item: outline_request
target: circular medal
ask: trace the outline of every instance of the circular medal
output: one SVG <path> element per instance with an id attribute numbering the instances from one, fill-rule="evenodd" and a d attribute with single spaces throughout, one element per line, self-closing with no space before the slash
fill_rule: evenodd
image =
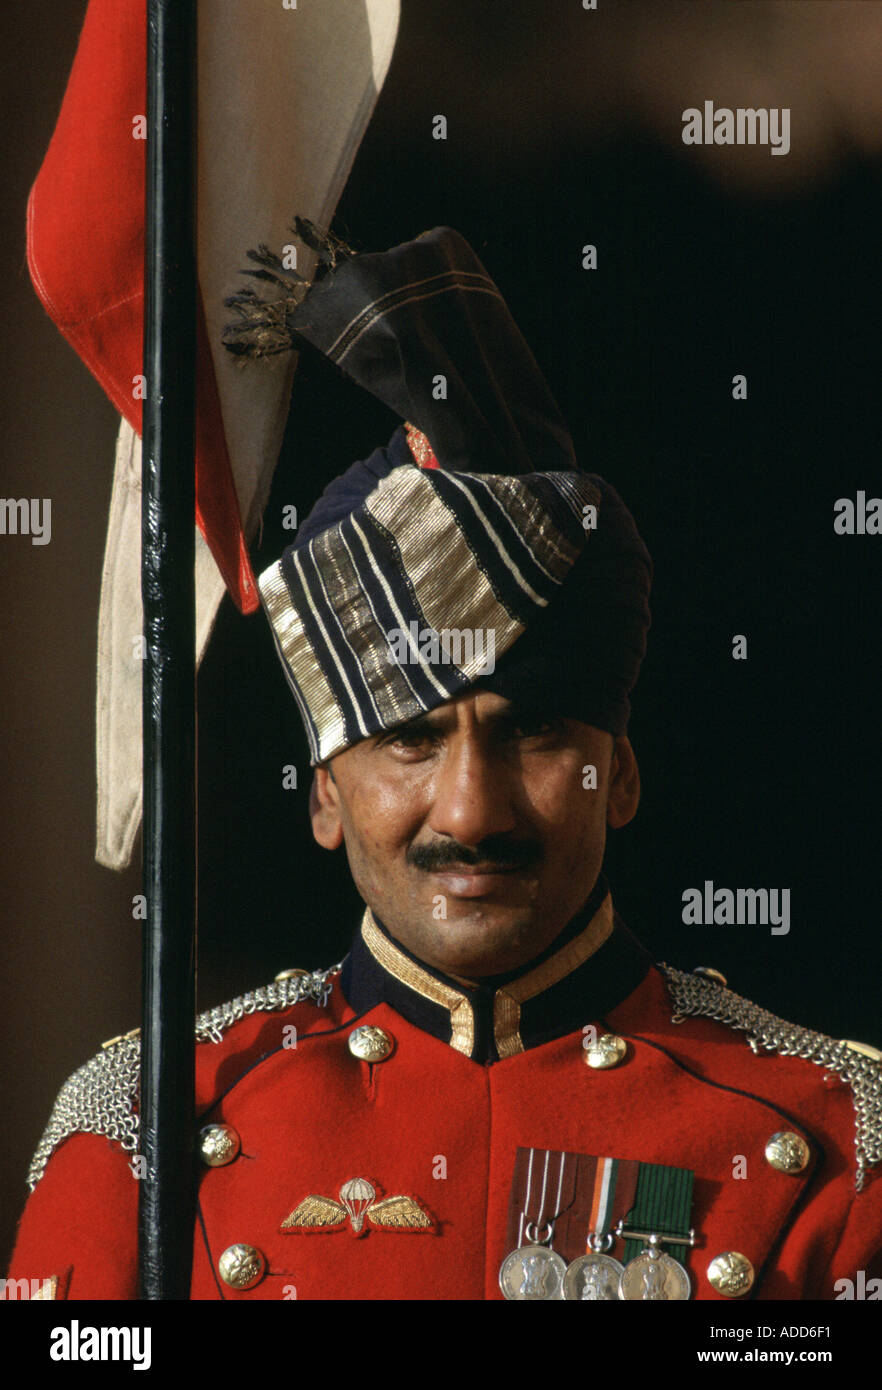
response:
<path id="1" fill-rule="evenodd" d="M 653 1247 L 643 1251 L 627 1264 L 621 1277 L 619 1297 L 628 1301 L 689 1300 L 691 1287 L 688 1274 L 681 1264 L 663 1252 Z"/>
<path id="2" fill-rule="evenodd" d="M 514 1301 L 541 1301 L 558 1300 L 562 1298 L 562 1286 L 567 1267 L 562 1257 L 548 1247 L 537 1245 L 527 1245 L 510 1253 L 502 1263 L 499 1276 L 500 1287 L 506 1299 Z"/>
<path id="3" fill-rule="evenodd" d="M 619 1299 L 620 1281 L 625 1269 L 620 1262 L 610 1256 L 597 1252 L 591 1252 L 572 1261 L 565 1274 L 563 1286 L 563 1296 L 564 1300 L 589 1301 L 610 1301 Z"/>

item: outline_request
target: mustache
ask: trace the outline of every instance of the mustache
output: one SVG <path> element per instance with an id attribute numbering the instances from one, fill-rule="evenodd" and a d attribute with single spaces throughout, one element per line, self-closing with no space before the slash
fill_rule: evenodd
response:
<path id="1" fill-rule="evenodd" d="M 407 850 L 406 859 L 409 864 L 427 872 L 438 872 L 451 867 L 491 865 L 503 868 L 524 868 L 535 862 L 541 856 L 541 846 L 535 841 L 513 841 L 507 836 L 489 836 L 476 847 L 468 847 L 452 839 L 447 839 L 426 845 L 413 845 Z"/>

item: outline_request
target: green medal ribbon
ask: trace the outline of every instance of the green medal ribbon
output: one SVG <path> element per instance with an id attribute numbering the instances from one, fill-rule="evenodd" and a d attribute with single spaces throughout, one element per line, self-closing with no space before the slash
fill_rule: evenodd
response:
<path id="1" fill-rule="evenodd" d="M 634 1205 L 624 1221 L 624 1228 L 654 1233 L 664 1236 L 687 1235 L 689 1231 L 694 1178 L 694 1172 L 664 1165 L 640 1162 Z M 625 1262 L 632 1260 L 646 1248 L 647 1241 L 638 1239 L 630 1239 L 625 1241 Z M 663 1249 L 681 1264 L 685 1261 L 689 1246 L 664 1243 Z"/>

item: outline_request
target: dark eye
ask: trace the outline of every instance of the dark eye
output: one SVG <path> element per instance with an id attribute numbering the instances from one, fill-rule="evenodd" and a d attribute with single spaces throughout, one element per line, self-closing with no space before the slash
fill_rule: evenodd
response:
<path id="1" fill-rule="evenodd" d="M 522 715 L 512 722 L 512 732 L 515 737 L 524 739 L 553 736 L 557 734 L 561 726 L 559 720 L 536 713 Z"/>
<path id="2" fill-rule="evenodd" d="M 379 740 L 378 747 L 416 749 L 431 745 L 435 737 L 431 730 L 423 727 L 409 728 L 405 727 L 391 732 Z"/>

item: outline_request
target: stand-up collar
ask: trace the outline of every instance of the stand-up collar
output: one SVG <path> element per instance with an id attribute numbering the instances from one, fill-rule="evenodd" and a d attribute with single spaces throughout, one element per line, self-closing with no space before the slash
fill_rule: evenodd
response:
<path id="1" fill-rule="evenodd" d="M 431 969 L 393 939 L 380 921 L 367 908 L 359 932 L 343 966 L 341 984 L 344 996 L 359 1015 L 384 1002 L 418 1027 L 476 1061 L 493 1063 L 573 1031 L 612 1010 L 643 981 L 651 959 L 615 914 L 606 882 L 600 882 L 582 910 L 550 947 L 518 974 L 494 977 L 473 985 Z"/>

